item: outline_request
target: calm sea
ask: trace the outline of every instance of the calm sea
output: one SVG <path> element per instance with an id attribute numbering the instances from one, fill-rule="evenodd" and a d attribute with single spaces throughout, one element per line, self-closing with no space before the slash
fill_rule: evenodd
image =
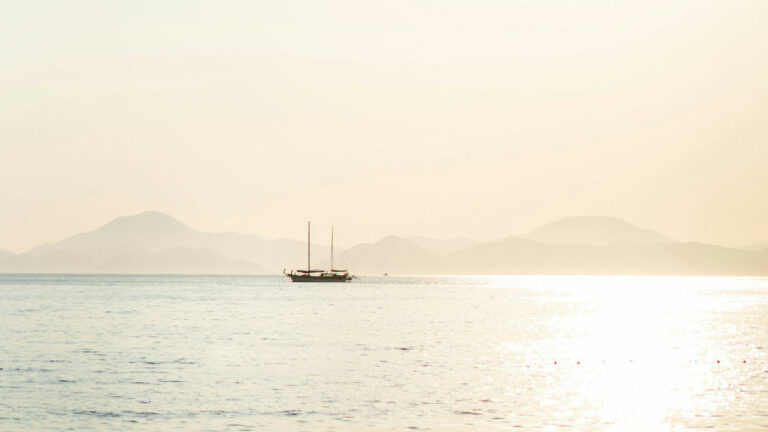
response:
<path id="1" fill-rule="evenodd" d="M 463 431 L 521 430 L 526 431 L 667 431 L 701 429 L 720 431 L 768 430 L 768 278 L 619 277 L 365 277 L 348 284 L 293 284 L 281 277 L 61 275 L 0 275 L 0 430 L 57 430 L 406 431 L 410 430 Z"/>

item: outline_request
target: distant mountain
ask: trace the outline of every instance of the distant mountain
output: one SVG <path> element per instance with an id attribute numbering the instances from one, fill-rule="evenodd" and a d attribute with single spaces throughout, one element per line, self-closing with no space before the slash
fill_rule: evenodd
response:
<path id="1" fill-rule="evenodd" d="M 193 229 L 169 215 L 153 211 L 149 211 L 136 215 L 119 217 L 97 229 L 76 235 L 55 243 L 40 245 L 23 254 L 13 257 L 0 259 L 0 271 L 101 271 L 154 272 L 161 268 L 182 272 L 209 273 L 223 271 L 227 273 L 244 271 L 248 273 L 262 272 L 276 273 L 285 268 L 305 266 L 306 252 L 306 243 L 294 240 L 267 240 L 254 235 L 231 233 L 205 233 Z M 312 252 L 318 261 L 327 258 L 330 252 L 325 245 L 313 244 Z M 183 264 L 185 259 L 189 260 L 190 265 Z"/>
<path id="2" fill-rule="evenodd" d="M 136 253 L 151 252 L 156 252 L 175 246 L 186 245 L 191 242 L 199 242 L 199 233 L 172 217 L 159 212 L 148 211 L 137 215 L 118 217 L 100 228 L 73 236 L 53 244 L 43 244 L 32 249 L 27 253 L 37 256 L 57 250 L 64 250 L 83 253 L 97 250 L 106 254 L 132 252 Z"/>
<path id="3" fill-rule="evenodd" d="M 524 238 L 542 243 L 593 245 L 597 246 L 625 242 L 641 244 L 674 243 L 675 240 L 652 230 L 639 228 L 621 219 L 606 217 L 568 217 L 545 225 L 523 236 Z"/>
<path id="4" fill-rule="evenodd" d="M 510 238 L 500 241 L 485 243 L 445 255 L 431 254 L 407 240 L 389 238 L 376 243 L 356 246 L 348 250 L 354 264 L 353 271 L 362 274 L 379 274 L 386 272 L 393 274 L 642 274 L 665 275 L 768 275 L 768 251 L 754 252 L 696 243 L 669 243 L 641 244 L 625 242 L 600 246 L 569 244 L 547 244 L 521 238 Z"/>
<path id="5" fill-rule="evenodd" d="M 406 239 L 391 236 L 374 243 L 355 246 L 344 252 L 349 256 L 352 270 L 362 274 L 379 274 L 386 272 L 393 274 L 614 274 L 705 275 L 768 275 L 768 250 L 748 251 L 698 243 L 681 243 L 654 231 L 640 228 L 618 219 L 598 217 L 574 217 L 543 226 L 522 238 L 513 237 L 498 241 L 483 243 L 474 242 L 467 247 L 445 252 L 435 248 L 431 250 L 422 246 L 431 244 L 419 238 Z"/>
<path id="6" fill-rule="evenodd" d="M 521 238 L 512 237 L 503 240 L 483 243 L 461 238 L 444 240 L 421 237 L 404 238 L 391 235 L 373 243 L 360 244 L 345 250 L 337 249 L 334 261 L 335 268 L 347 268 L 354 274 L 534 274 L 648 274 L 671 275 L 768 275 L 768 249 L 753 251 L 695 243 L 679 243 L 654 231 L 639 228 L 616 218 L 568 218 L 542 227 Z M 0 272 L 181 273 L 277 273 L 284 268 L 306 268 L 306 242 L 293 240 L 268 240 L 252 235 L 232 233 L 206 233 L 195 230 L 172 217 L 155 211 L 118 218 L 97 229 L 51 244 L 41 245 L 23 254 L 0 252 Z M 329 248 L 324 245 L 313 245 L 313 268 L 329 268 Z"/>
<path id="7" fill-rule="evenodd" d="M 338 254 L 335 258 L 335 267 L 346 266 L 354 273 L 361 274 L 379 274 L 385 272 L 398 273 L 402 274 L 423 273 L 428 269 L 434 267 L 438 260 L 438 255 L 432 253 L 417 245 L 414 241 L 396 236 L 388 236 L 374 243 L 367 243 L 354 246 Z M 330 264 L 326 261 L 321 263 L 321 268 L 327 268 Z"/>
<path id="8" fill-rule="evenodd" d="M 741 249 L 753 251 L 768 250 L 768 243 L 764 242 L 760 242 L 762 243 L 755 243 L 748 245 L 742 246 Z"/>
<path id="9" fill-rule="evenodd" d="M 126 254 L 115 257 L 99 266 L 99 272 L 122 273 L 175 273 L 192 274 L 196 273 L 219 274 L 243 274 L 266 273 L 266 270 L 246 260 L 230 260 L 209 249 L 197 249 L 181 247 L 175 247 L 157 253 L 136 255 Z"/>
<path id="10" fill-rule="evenodd" d="M 16 255 L 12 252 L 0 249 L 0 259 L 10 257 Z"/>
<path id="11" fill-rule="evenodd" d="M 615 243 L 603 246 L 560 244 L 543 244 L 524 239 L 508 239 L 503 241 L 485 244 L 449 255 L 442 264 L 443 269 L 452 268 L 455 273 L 478 274 L 627 274 L 686 275 L 768 275 L 768 253 L 758 253 L 697 243 L 659 243 L 647 245 L 632 243 Z"/>
<path id="12" fill-rule="evenodd" d="M 230 260 L 211 250 L 177 247 L 158 252 L 141 253 L 131 252 L 124 252 L 106 256 L 102 255 L 100 251 L 80 252 L 65 250 L 54 250 L 37 255 L 23 254 L 4 259 L 0 258 L 0 271 L 27 273 L 31 272 L 48 273 L 54 272 L 67 273 L 137 273 L 200 274 L 243 274 L 266 273 L 264 269 L 246 260 Z"/>
<path id="13" fill-rule="evenodd" d="M 480 243 L 478 241 L 463 237 L 457 237 L 449 239 L 439 239 L 420 236 L 416 236 L 407 239 L 416 245 L 430 252 L 437 254 L 446 254 L 471 247 Z"/>

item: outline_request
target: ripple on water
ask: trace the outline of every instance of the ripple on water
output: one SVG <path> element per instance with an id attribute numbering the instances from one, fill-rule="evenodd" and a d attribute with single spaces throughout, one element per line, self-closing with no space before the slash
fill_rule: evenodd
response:
<path id="1" fill-rule="evenodd" d="M 729 278 L 470 278 L 376 278 L 341 287 L 304 287 L 267 277 L 153 276 L 45 276 L 0 276 L 4 298 L 0 305 L 0 356 L 3 362 L 0 407 L 8 430 L 107 429 L 139 430 L 150 422 L 154 429 L 263 430 L 471 430 L 500 429 L 648 430 L 711 429 L 716 431 L 759 429 L 768 414 L 767 350 L 762 330 L 768 327 L 768 280 Z"/>
<path id="2" fill-rule="evenodd" d="M 71 412 L 76 415 L 87 416 L 91 416 L 105 418 L 114 418 L 122 416 L 117 413 L 109 411 L 84 410 L 75 410 Z"/>

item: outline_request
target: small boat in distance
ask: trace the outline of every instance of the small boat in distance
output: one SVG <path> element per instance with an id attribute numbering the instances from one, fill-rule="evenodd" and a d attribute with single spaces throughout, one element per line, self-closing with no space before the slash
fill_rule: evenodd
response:
<path id="1" fill-rule="evenodd" d="M 310 222 L 308 222 L 308 231 L 307 270 L 293 270 L 288 274 L 283 269 L 283 273 L 290 278 L 292 282 L 346 282 L 352 279 L 347 270 L 333 269 L 333 226 L 331 234 L 331 247 L 330 270 L 327 272 L 323 270 L 315 269 L 311 269 L 311 259 L 310 246 L 311 242 L 310 233 Z"/>

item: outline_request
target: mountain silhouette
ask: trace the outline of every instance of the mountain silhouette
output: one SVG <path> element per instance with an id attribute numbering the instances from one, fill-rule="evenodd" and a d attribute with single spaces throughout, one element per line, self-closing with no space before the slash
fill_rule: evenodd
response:
<path id="1" fill-rule="evenodd" d="M 276 273 L 286 267 L 303 265 L 306 255 L 306 243 L 290 239 L 267 240 L 254 235 L 233 233 L 208 233 L 197 231 L 171 216 L 155 211 L 148 211 L 136 215 L 119 217 L 96 229 L 72 236 L 59 242 L 40 245 L 21 255 L 3 258 L 0 262 L 0 271 L 96 271 L 101 272 L 120 271 L 145 273 L 175 268 L 179 272 L 213 272 Z M 329 256 L 329 251 L 324 245 L 313 245 L 313 253 L 320 260 Z M 189 265 L 183 264 L 185 259 L 189 261 Z"/>
<path id="2" fill-rule="evenodd" d="M 430 252 L 437 254 L 445 254 L 468 248 L 479 243 L 478 241 L 463 237 L 457 237 L 449 239 L 439 239 L 421 236 L 407 238 L 416 245 Z"/>
<path id="3" fill-rule="evenodd" d="M 420 246 L 416 241 L 393 236 L 387 237 L 378 242 L 354 246 L 343 253 L 353 269 L 359 273 L 378 274 L 385 272 L 392 274 L 626 274 L 693 275 L 768 275 L 768 249 L 754 252 L 692 242 L 681 243 L 652 230 L 640 228 L 619 219 L 603 217 L 574 217 L 547 224 L 523 237 L 511 237 L 501 240 L 474 244 L 468 247 L 446 253 L 435 253 Z"/>
<path id="4" fill-rule="evenodd" d="M 513 238 L 481 245 L 448 255 L 439 270 L 450 268 L 457 274 L 642 274 L 669 275 L 768 275 L 768 253 L 758 253 L 698 243 L 667 243 L 643 244 L 624 242 L 600 246 L 565 244 L 545 244 L 526 239 Z"/>
<path id="5" fill-rule="evenodd" d="M 623 242 L 642 244 L 673 243 L 677 241 L 652 230 L 639 228 L 621 219 L 607 217 L 569 217 L 545 225 L 530 232 L 522 237 L 542 243 L 576 244 L 597 246 Z"/>
<path id="6" fill-rule="evenodd" d="M 171 247 L 185 245 L 198 241 L 199 233 L 171 216 L 155 211 L 147 211 L 137 215 L 117 217 L 100 228 L 73 236 L 53 244 L 45 244 L 31 249 L 28 253 L 38 256 L 55 250 L 65 250 L 83 253 L 98 250 L 103 253 L 146 252 L 158 252 Z"/>
<path id="7" fill-rule="evenodd" d="M 768 243 L 762 242 L 758 242 L 760 243 L 754 243 L 747 245 L 742 246 L 741 249 L 743 249 L 753 251 L 768 250 Z"/>
<path id="8" fill-rule="evenodd" d="M 464 238 L 446 239 L 388 236 L 376 242 L 356 245 L 346 250 L 336 248 L 333 266 L 347 268 L 355 274 L 547 274 L 768 275 L 768 249 L 752 251 L 691 242 L 681 243 L 652 230 L 640 228 L 619 219 L 600 217 L 573 217 L 547 224 L 521 237 L 512 237 L 490 242 L 478 242 Z M 0 272 L 181 273 L 278 273 L 284 268 L 306 268 L 306 242 L 288 239 L 268 240 L 249 234 L 199 232 L 167 214 L 151 211 L 131 216 L 119 217 L 98 228 L 54 243 L 42 245 L 22 254 L 0 253 Z M 313 243 L 313 267 L 329 268 L 329 246 Z"/>
<path id="9" fill-rule="evenodd" d="M 384 238 L 374 243 L 359 244 L 339 253 L 335 258 L 336 267 L 343 266 L 347 267 L 354 272 L 364 274 L 377 274 L 390 271 L 400 273 L 424 273 L 424 270 L 436 266 L 438 255 L 428 251 L 418 245 L 412 240 L 392 235 Z M 329 267 L 329 261 L 323 261 L 320 265 L 324 268 Z"/>

